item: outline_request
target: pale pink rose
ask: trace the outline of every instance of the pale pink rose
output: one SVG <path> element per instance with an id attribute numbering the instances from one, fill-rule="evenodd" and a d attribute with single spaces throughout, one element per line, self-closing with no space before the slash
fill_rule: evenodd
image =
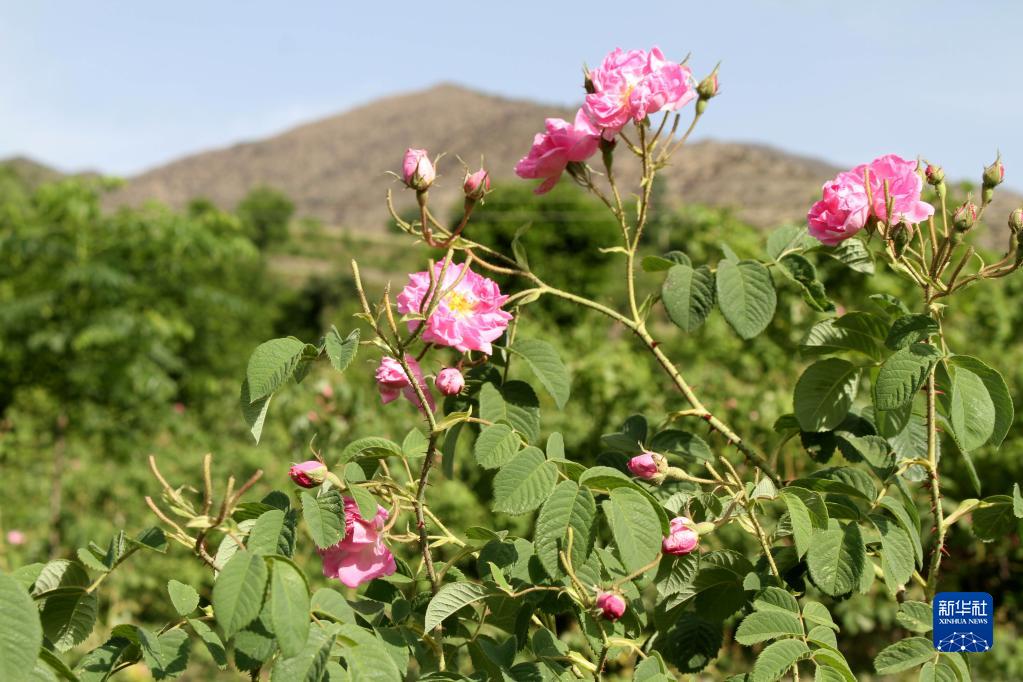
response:
<path id="1" fill-rule="evenodd" d="M 426 150 L 410 148 L 405 151 L 402 169 L 402 178 L 407 186 L 418 191 L 425 191 L 431 186 L 436 176 L 436 172 L 433 164 L 430 160 Z"/>
<path id="2" fill-rule="evenodd" d="M 631 458 L 628 463 L 628 468 L 636 477 L 646 480 L 652 479 L 661 474 L 667 465 L 665 458 L 659 454 L 648 451 L 645 451 L 640 454 Z"/>
<path id="3" fill-rule="evenodd" d="M 398 398 L 402 394 L 414 405 L 422 411 L 423 409 L 418 396 L 400 363 L 392 357 L 384 356 L 376 371 L 375 376 L 383 403 L 387 404 Z M 426 399 L 431 412 L 435 410 L 435 403 L 432 395 L 427 385 L 421 369 L 414 357 L 406 355 L 405 359 Z"/>
<path id="4" fill-rule="evenodd" d="M 659 48 L 655 47 L 648 53 L 642 50 L 624 51 L 618 48 L 606 56 L 601 65 L 589 73 L 594 91 L 586 96 L 584 109 L 595 125 L 601 129 L 604 138 L 610 140 L 630 121 L 638 122 L 661 110 L 674 111 L 696 98 L 697 94 L 689 67 L 665 60 Z"/>
<path id="5" fill-rule="evenodd" d="M 435 380 L 435 384 L 437 388 L 442 394 L 450 396 L 459 394 L 465 386 L 465 379 L 461 372 L 456 368 L 445 368 L 440 371 Z"/>
<path id="6" fill-rule="evenodd" d="M 6 540 L 8 544 L 15 546 L 21 545 L 25 543 L 26 537 L 22 531 L 16 529 L 12 529 L 6 533 Z"/>
<path id="7" fill-rule="evenodd" d="M 669 522 L 669 535 L 662 540 L 662 549 L 665 554 L 685 555 L 690 553 L 698 546 L 699 536 L 692 527 L 692 521 L 686 517 L 676 517 Z"/>
<path id="8" fill-rule="evenodd" d="M 869 164 L 869 175 L 874 215 L 888 224 L 902 222 L 908 225 L 914 225 L 924 221 L 934 214 L 934 207 L 921 200 L 923 181 L 917 171 L 917 162 L 903 159 L 895 154 L 889 154 L 876 159 Z M 892 200 L 892 216 L 887 215 L 884 185 L 886 179 L 889 185 L 889 194 Z M 851 171 L 863 175 L 863 166 Z"/>
<path id="9" fill-rule="evenodd" d="M 501 336 L 512 318 L 511 314 L 501 309 L 508 297 L 501 294 L 496 282 L 471 271 L 466 263 L 460 266 L 450 263 L 446 269 L 440 286 L 442 291 L 452 290 L 441 299 L 426 323 L 422 338 L 426 342 L 453 347 L 462 352 L 477 351 L 492 354 L 492 342 Z M 421 312 L 430 286 L 429 272 L 423 271 L 409 275 L 409 282 L 396 299 L 399 312 L 404 314 Z M 434 277 L 440 279 L 444 261 L 435 264 Z M 423 320 L 410 320 L 407 327 L 414 332 Z"/>
<path id="10" fill-rule="evenodd" d="M 293 464 L 289 471 L 289 476 L 294 483 L 299 486 L 305 488 L 315 488 L 323 482 L 328 469 L 322 462 L 315 460 L 310 460 L 301 463 Z"/>
<path id="11" fill-rule="evenodd" d="M 570 162 L 583 162 L 595 153 L 599 146 L 600 130 L 596 128 L 585 113 L 580 108 L 572 124 L 557 118 L 550 118 L 545 121 L 546 132 L 537 134 L 529 153 L 516 164 L 515 173 L 524 179 L 543 179 L 544 181 L 534 190 L 536 194 L 544 194 L 553 188 Z"/>
<path id="12" fill-rule="evenodd" d="M 354 500 L 349 497 L 344 497 L 344 513 L 346 530 L 344 538 L 338 544 L 326 549 L 317 549 L 323 560 L 323 572 L 326 577 L 339 579 L 346 586 L 354 588 L 365 582 L 381 577 L 392 575 L 397 571 L 394 557 L 384 543 L 380 534 L 389 515 L 386 509 L 379 506 L 375 517 L 369 521 L 363 519 Z"/>
<path id="13" fill-rule="evenodd" d="M 626 611 L 627 605 L 624 599 L 621 595 L 610 592 L 601 592 L 596 599 L 596 606 L 600 611 L 603 618 L 612 621 L 618 620 Z"/>
<path id="14" fill-rule="evenodd" d="M 467 198 L 473 201 L 478 201 L 483 198 L 490 190 L 490 177 L 486 170 L 482 168 L 474 173 L 467 173 L 463 182 L 463 190 Z"/>

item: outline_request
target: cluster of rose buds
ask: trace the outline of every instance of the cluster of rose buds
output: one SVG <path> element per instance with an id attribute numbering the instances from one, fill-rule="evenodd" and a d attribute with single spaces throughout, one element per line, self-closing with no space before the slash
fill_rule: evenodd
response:
<path id="1" fill-rule="evenodd" d="M 434 182 L 437 176 L 435 162 L 430 160 L 428 153 L 425 149 L 409 148 L 405 153 L 403 160 L 401 178 L 405 185 L 420 194 L 427 192 Z M 463 190 L 468 201 L 476 202 L 484 199 L 491 189 L 489 173 L 481 167 L 478 171 L 471 173 L 466 169 L 463 185 Z"/>

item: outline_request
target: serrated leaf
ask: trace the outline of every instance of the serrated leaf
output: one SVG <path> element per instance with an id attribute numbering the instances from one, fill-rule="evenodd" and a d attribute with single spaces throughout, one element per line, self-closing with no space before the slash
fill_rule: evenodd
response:
<path id="1" fill-rule="evenodd" d="M 712 310 L 715 300 L 715 276 L 706 265 L 694 270 L 690 265 L 679 264 L 671 267 L 662 285 L 661 298 L 669 318 L 675 325 L 687 332 L 691 333 L 702 325 Z"/>
<path id="2" fill-rule="evenodd" d="M 275 559 L 272 563 L 269 598 L 269 613 L 273 631 L 284 657 L 291 657 L 299 655 L 307 641 L 310 623 L 310 600 L 308 588 L 304 576 L 288 561 Z"/>
<path id="3" fill-rule="evenodd" d="M 96 595 L 80 587 L 65 587 L 48 592 L 41 609 L 40 619 L 44 633 L 58 651 L 66 652 L 83 641 L 91 632 L 96 622 L 99 604 Z"/>
<path id="4" fill-rule="evenodd" d="M 493 481 L 494 498 L 493 511 L 512 514 L 523 514 L 537 509 L 550 495 L 558 478 L 557 467 L 553 462 L 547 461 L 542 451 L 534 447 L 527 447 L 519 453 L 499 470 Z"/>
<path id="5" fill-rule="evenodd" d="M 608 520 L 619 556 L 628 571 L 633 572 L 651 563 L 659 555 L 662 539 L 660 522 L 649 500 L 639 491 L 626 487 L 619 487 L 611 490 L 609 498 L 602 506 Z"/>
<path id="6" fill-rule="evenodd" d="M 992 401 L 995 412 L 994 426 L 989 442 L 996 447 L 1000 446 L 1012 425 L 1014 417 L 1014 405 L 1009 389 L 1000 373 L 976 358 L 963 355 L 954 355 L 948 361 L 951 366 L 967 370 L 977 376 L 984 384 Z"/>
<path id="7" fill-rule="evenodd" d="M 892 350 L 899 350 L 911 344 L 927 340 L 930 336 L 939 332 L 939 325 L 930 315 L 920 314 L 909 314 L 898 318 L 893 322 L 885 340 L 885 345 Z"/>
<path id="8" fill-rule="evenodd" d="M 716 277 L 716 289 L 718 304 L 725 318 L 738 335 L 744 339 L 752 339 L 763 331 L 773 318 L 776 306 L 776 294 L 772 278 L 766 267 L 755 261 L 745 260 L 737 263 L 729 260 L 719 261 Z"/>
<path id="9" fill-rule="evenodd" d="M 941 355 L 940 351 L 928 344 L 915 343 L 891 355 L 881 366 L 874 383 L 873 389 L 874 407 L 879 410 L 894 410 L 909 402 L 924 383 L 930 371 Z"/>
<path id="10" fill-rule="evenodd" d="M 776 610 L 780 610 L 792 613 L 798 615 L 800 611 L 798 603 L 793 595 L 785 589 L 774 587 L 765 587 L 757 596 L 754 600 L 754 609 L 758 611 Z"/>
<path id="11" fill-rule="evenodd" d="M 979 376 L 965 368 L 949 365 L 939 365 L 936 371 L 938 385 L 941 391 L 939 398 L 940 404 L 948 417 L 953 437 L 960 449 L 968 452 L 979 448 L 991 438 L 995 427 L 995 406 L 986 386 Z"/>
<path id="12" fill-rule="evenodd" d="M 922 565 L 923 557 L 923 553 L 919 527 L 914 521 L 912 516 L 908 511 L 904 502 L 892 496 L 886 495 L 879 500 L 879 505 L 891 513 L 908 535 L 912 544 L 915 562 L 918 566 Z"/>
<path id="13" fill-rule="evenodd" d="M 24 587 L 8 575 L 0 574 L 0 679 L 17 680 L 33 667 L 43 641 L 43 633 L 38 609 Z"/>
<path id="14" fill-rule="evenodd" d="M 789 671 L 794 663 L 810 654 L 809 648 L 802 640 L 786 639 L 772 643 L 765 648 L 756 659 L 752 672 L 752 682 L 772 682 L 778 679 Z"/>
<path id="15" fill-rule="evenodd" d="M 356 485 L 348 485 L 347 492 L 355 502 L 360 516 L 366 520 L 370 520 L 374 519 L 378 511 L 378 503 L 375 497 L 366 488 Z"/>
<path id="16" fill-rule="evenodd" d="M 268 555 L 280 553 L 280 539 L 285 523 L 285 512 L 278 509 L 272 509 L 260 515 L 257 519 L 249 534 L 246 544 L 247 549 L 251 552 L 262 555 Z"/>
<path id="17" fill-rule="evenodd" d="M 875 670 L 882 675 L 889 675 L 905 671 L 918 666 L 925 662 L 934 658 L 935 650 L 933 643 L 928 639 L 920 637 L 912 637 L 894 643 L 882 650 L 875 658 L 874 662 Z"/>
<path id="18" fill-rule="evenodd" d="M 796 383 L 793 400 L 795 414 L 803 431 L 827 431 L 835 428 L 846 418 L 856 396 L 860 373 L 860 369 L 848 361 L 837 358 L 830 358 L 816 362 L 807 368 Z"/>
<path id="19" fill-rule="evenodd" d="M 508 381 L 499 390 L 494 384 L 488 383 L 482 385 L 479 396 L 480 418 L 492 422 L 505 422 L 521 434 L 530 443 L 538 442 L 540 434 L 539 402 L 535 393 L 530 385 L 521 381 Z"/>
<path id="20" fill-rule="evenodd" d="M 228 639 L 255 619 L 262 609 L 263 595 L 267 581 L 267 569 L 263 557 L 240 549 L 227 563 L 217 577 L 213 587 L 212 602 L 217 621 Z"/>
<path id="21" fill-rule="evenodd" d="M 803 605 L 803 619 L 809 624 L 816 626 L 824 626 L 837 632 L 839 629 L 835 623 L 828 609 L 822 604 L 818 602 L 808 601 Z"/>
<path id="22" fill-rule="evenodd" d="M 782 489 L 781 494 L 788 510 L 793 539 L 796 549 L 798 558 L 802 558 L 809 549 L 813 533 L 813 526 L 808 508 L 802 499 L 787 489 Z"/>
<path id="23" fill-rule="evenodd" d="M 568 529 L 573 529 L 573 539 L 570 558 L 574 566 L 582 566 L 591 554 L 595 533 L 596 505 L 591 492 L 572 481 L 561 481 L 541 509 L 536 521 L 534 539 L 536 554 L 550 576 L 559 577 L 563 575 L 558 552 L 568 550 Z"/>
<path id="24" fill-rule="evenodd" d="M 905 601 L 900 604 L 898 613 L 896 615 L 897 622 L 903 627 L 914 632 L 924 634 L 931 631 L 933 626 L 933 613 L 931 605 L 923 602 L 911 601 Z"/>
<path id="25" fill-rule="evenodd" d="M 489 469 L 501 467 L 511 461 L 517 454 L 521 445 L 520 438 L 511 427 L 505 424 L 494 424 L 483 428 L 476 440 L 474 447 L 474 455 L 477 462 L 480 466 Z"/>
<path id="26" fill-rule="evenodd" d="M 872 513 L 869 517 L 881 536 L 881 564 L 885 582 L 889 592 L 893 596 L 911 579 L 914 570 L 915 558 L 913 546 L 908 533 L 894 521 L 884 516 Z"/>
<path id="27" fill-rule="evenodd" d="M 1013 486 L 1012 496 L 1013 500 L 1013 513 L 1016 518 L 1023 518 L 1023 494 L 1021 494 L 1019 483 L 1014 483 Z"/>
<path id="28" fill-rule="evenodd" d="M 495 593 L 484 585 L 476 583 L 461 582 L 445 584 L 430 601 L 426 611 L 424 626 L 424 630 L 428 632 L 432 630 L 446 618 L 455 613 L 466 606 L 482 600 Z"/>
<path id="29" fill-rule="evenodd" d="M 683 612 L 667 631 L 655 640 L 654 648 L 669 662 L 673 664 L 682 673 L 698 673 L 717 657 L 722 645 L 723 631 L 721 622 L 705 618 L 696 613 Z"/>
<path id="30" fill-rule="evenodd" d="M 326 629 L 316 628 L 309 628 L 308 635 L 301 645 L 297 654 L 290 657 L 284 656 L 278 657 L 271 672 L 270 682 L 322 682 L 331 651 L 335 643 L 335 635 L 337 626 L 331 626 Z M 362 679 L 350 674 L 349 679 Z"/>
<path id="31" fill-rule="evenodd" d="M 862 312 L 850 312 L 840 317 L 821 321 L 813 326 L 800 346 L 800 352 L 805 356 L 831 354 L 852 351 L 860 353 L 874 360 L 880 360 L 883 354 L 882 347 L 886 332 L 885 323 L 877 316 Z"/>
<path id="32" fill-rule="evenodd" d="M 567 370 L 556 350 L 547 342 L 537 339 L 526 339 L 515 342 L 508 350 L 522 357 L 554 400 L 559 409 L 563 409 L 570 396 L 570 378 Z"/>
<path id="33" fill-rule="evenodd" d="M 248 380 L 242 382 L 240 397 L 240 403 L 244 418 L 250 429 L 251 434 L 257 443 L 259 442 L 272 396 L 268 395 L 263 398 L 253 400 L 251 398 Z"/>
<path id="34" fill-rule="evenodd" d="M 355 329 L 343 340 L 337 329 L 332 326 L 324 340 L 325 351 L 333 368 L 339 372 L 344 372 L 350 365 L 357 354 L 360 338 L 360 329 Z"/>
<path id="35" fill-rule="evenodd" d="M 803 256 L 795 253 L 790 253 L 781 257 L 778 261 L 784 274 L 791 280 L 800 285 L 803 291 L 804 299 L 811 308 L 820 312 L 829 312 L 835 310 L 835 305 L 828 297 L 823 283 L 819 281 L 815 266 Z"/>
<path id="36" fill-rule="evenodd" d="M 665 429 L 655 434 L 650 442 L 649 448 L 653 451 L 667 455 L 675 455 L 692 458 L 700 461 L 707 462 L 713 461 L 714 455 L 707 443 L 697 435 L 685 431 L 674 429 Z"/>
<path id="37" fill-rule="evenodd" d="M 766 252 L 771 260 L 778 260 L 780 256 L 792 252 L 801 252 L 813 247 L 817 244 L 816 240 L 809 235 L 806 225 L 798 224 L 789 224 L 776 229 L 769 235 L 766 245 Z"/>
<path id="38" fill-rule="evenodd" d="M 345 530 L 345 521 L 343 501 L 340 493 L 335 489 L 322 494 L 318 498 L 307 492 L 301 492 L 303 517 L 316 546 L 324 550 L 336 544 L 343 538 Z"/>
<path id="39" fill-rule="evenodd" d="M 855 238 L 845 240 L 831 250 L 825 250 L 825 253 L 855 271 L 867 274 L 873 274 L 875 270 L 874 263 L 870 252 L 862 241 Z"/>
<path id="40" fill-rule="evenodd" d="M 224 670 L 227 665 L 227 657 L 225 648 L 223 642 L 214 630 L 203 621 L 196 619 L 188 619 L 188 623 L 196 634 L 202 641 L 219 669 Z"/>
<path id="41" fill-rule="evenodd" d="M 288 337 L 269 340 L 259 345 L 250 356 L 246 372 L 246 380 L 248 385 L 250 403 L 269 396 L 292 376 L 306 348 L 305 343 L 293 337 Z"/>
<path id="42" fill-rule="evenodd" d="M 769 610 L 767 611 L 756 611 L 748 615 L 740 624 L 735 633 L 735 640 L 739 643 L 747 646 L 768 640 L 791 636 L 801 636 L 805 633 L 798 615 L 778 610 Z"/>
<path id="43" fill-rule="evenodd" d="M 1011 533 L 1017 525 L 1014 512 L 1013 497 L 1006 495 L 995 495 L 984 498 L 983 503 L 972 512 L 972 530 L 975 536 L 983 542 L 991 542 L 1001 538 Z"/>
<path id="44" fill-rule="evenodd" d="M 865 569 L 867 560 L 863 543 L 858 526 L 854 523 L 849 523 L 843 528 L 815 532 L 807 557 L 807 564 L 815 584 L 825 593 L 831 596 L 840 596 L 851 592 L 858 587 L 861 575 Z"/>
<path id="45" fill-rule="evenodd" d="M 188 585 L 171 578 L 167 585 L 168 592 L 173 606 L 179 615 L 186 616 L 196 609 L 199 602 L 199 594 L 195 589 Z"/>

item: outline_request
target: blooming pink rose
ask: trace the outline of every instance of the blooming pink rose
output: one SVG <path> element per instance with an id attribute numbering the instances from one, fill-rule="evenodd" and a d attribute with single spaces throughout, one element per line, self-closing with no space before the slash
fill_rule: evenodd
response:
<path id="1" fill-rule="evenodd" d="M 889 154 L 876 159 L 869 164 L 869 175 L 874 215 L 890 225 L 901 221 L 909 225 L 914 225 L 924 221 L 935 213 L 932 206 L 921 200 L 923 180 L 917 172 L 917 162 L 908 161 L 894 154 Z M 892 216 L 887 215 L 884 185 L 886 179 L 889 185 L 889 194 L 892 200 Z M 851 171 L 863 175 L 863 165 Z"/>
<path id="2" fill-rule="evenodd" d="M 26 537 L 22 531 L 16 529 L 12 529 L 6 533 L 6 540 L 8 544 L 17 546 L 24 544 Z"/>
<path id="3" fill-rule="evenodd" d="M 427 151 L 422 149 L 408 148 L 404 156 L 402 170 L 402 178 L 407 186 L 418 191 L 424 191 L 430 187 L 435 179 L 436 173 L 433 163 L 429 159 Z"/>
<path id="4" fill-rule="evenodd" d="M 611 592 L 601 592 L 596 599 L 596 606 L 600 611 L 603 618 L 612 621 L 616 621 L 625 613 L 627 606 L 626 602 L 622 596 Z"/>
<path id="5" fill-rule="evenodd" d="M 445 368 L 440 371 L 436 377 L 435 384 L 439 391 L 445 395 L 456 395 L 460 393 L 464 387 L 465 383 L 464 377 L 458 369 L 454 368 Z"/>
<path id="6" fill-rule="evenodd" d="M 422 411 L 423 409 L 418 396 L 400 363 L 392 357 L 384 356 L 376 371 L 375 376 L 383 403 L 386 404 L 396 399 L 399 395 L 403 395 L 414 405 Z M 416 379 L 416 383 L 425 395 L 430 412 L 435 411 L 435 402 L 426 382 L 419 364 L 413 357 L 406 355 L 405 359 Z"/>
<path id="7" fill-rule="evenodd" d="M 619 47 L 606 56 L 601 65 L 589 74 L 595 92 L 586 95 L 584 109 L 595 125 L 600 128 L 605 139 L 611 140 L 630 121 L 638 122 L 661 110 L 673 111 L 679 109 L 697 96 L 690 69 L 675 62 L 666 61 L 660 49 L 655 47 L 648 53 L 642 50 L 622 51 Z"/>
<path id="8" fill-rule="evenodd" d="M 516 174 L 523 178 L 544 180 L 535 190 L 535 194 L 544 194 L 552 189 L 570 162 L 583 162 L 595 153 L 599 147 L 600 130 L 596 128 L 581 108 L 572 124 L 557 118 L 550 118 L 545 121 L 546 132 L 537 134 L 529 153 L 518 162 L 515 167 Z"/>
<path id="9" fill-rule="evenodd" d="M 637 477 L 646 480 L 652 479 L 662 472 L 667 463 L 664 457 L 656 453 L 645 451 L 638 455 L 633 457 L 629 460 L 628 465 L 629 470 Z"/>
<path id="10" fill-rule="evenodd" d="M 684 555 L 691 553 L 698 546 L 699 536 L 692 527 L 692 521 L 686 517 L 676 517 L 669 522 L 669 535 L 662 542 L 662 549 L 665 554 Z"/>
<path id="11" fill-rule="evenodd" d="M 344 497 L 344 514 L 346 530 L 344 538 L 338 543 L 330 548 L 317 550 L 323 559 L 323 572 L 326 577 L 339 579 L 345 585 L 353 588 L 373 579 L 394 574 L 396 570 L 395 558 L 384 543 L 380 534 L 389 515 L 386 509 L 379 506 L 375 517 L 369 521 L 363 519 L 354 500 L 349 497 Z"/>
<path id="12" fill-rule="evenodd" d="M 491 342 L 501 336 L 512 318 L 511 314 L 501 309 L 508 297 L 501 294 L 496 282 L 471 271 L 466 263 L 459 267 L 452 262 L 447 268 L 440 286 L 443 291 L 451 290 L 440 301 L 427 321 L 422 337 L 424 341 L 452 347 L 462 352 L 480 351 L 489 355 L 493 352 Z M 397 308 L 401 314 L 421 313 L 430 285 L 429 272 L 423 271 L 409 275 L 409 283 L 397 297 Z M 435 264 L 434 277 L 440 279 L 444 261 Z M 409 320 L 409 330 L 416 330 L 423 320 Z"/>
<path id="13" fill-rule="evenodd" d="M 490 190 L 490 177 L 486 170 L 482 168 L 474 173 L 467 173 L 463 182 L 463 190 L 467 198 L 473 201 L 478 201 L 484 197 Z"/>
<path id="14" fill-rule="evenodd" d="M 843 172 L 823 186 L 823 198 L 812 206 L 807 216 L 809 233 L 824 244 L 833 246 L 854 235 L 865 225 L 869 212 L 868 203 L 862 176 L 857 177 L 853 172 Z"/>
<path id="15" fill-rule="evenodd" d="M 304 488 L 314 488 L 322 483 L 327 472 L 327 468 L 322 462 L 315 460 L 311 460 L 292 465 L 289 471 L 289 475 L 292 481 L 297 485 Z"/>

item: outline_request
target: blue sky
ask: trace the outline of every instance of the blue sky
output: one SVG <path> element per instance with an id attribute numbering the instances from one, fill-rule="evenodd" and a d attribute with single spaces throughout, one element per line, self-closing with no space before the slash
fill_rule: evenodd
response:
<path id="1" fill-rule="evenodd" d="M 192 152 L 260 137 L 392 93 L 449 80 L 496 93 L 562 103 L 579 101 L 581 62 L 596 63 L 610 48 L 660 46 L 672 58 L 691 53 L 696 74 L 706 74 L 720 58 L 722 93 L 701 125 L 700 137 L 761 142 L 851 166 L 890 151 L 939 161 L 953 177 L 975 176 L 1000 148 L 1008 169 L 1007 183 L 1023 189 L 1023 51 L 1018 36 L 1023 20 L 1023 2 L 827 2 L 812 1 L 599 3 L 543 2 L 276 2 L 228 0 L 145 2 L 0 0 L 0 156 L 28 154 L 67 171 L 88 168 L 127 175 Z"/>

